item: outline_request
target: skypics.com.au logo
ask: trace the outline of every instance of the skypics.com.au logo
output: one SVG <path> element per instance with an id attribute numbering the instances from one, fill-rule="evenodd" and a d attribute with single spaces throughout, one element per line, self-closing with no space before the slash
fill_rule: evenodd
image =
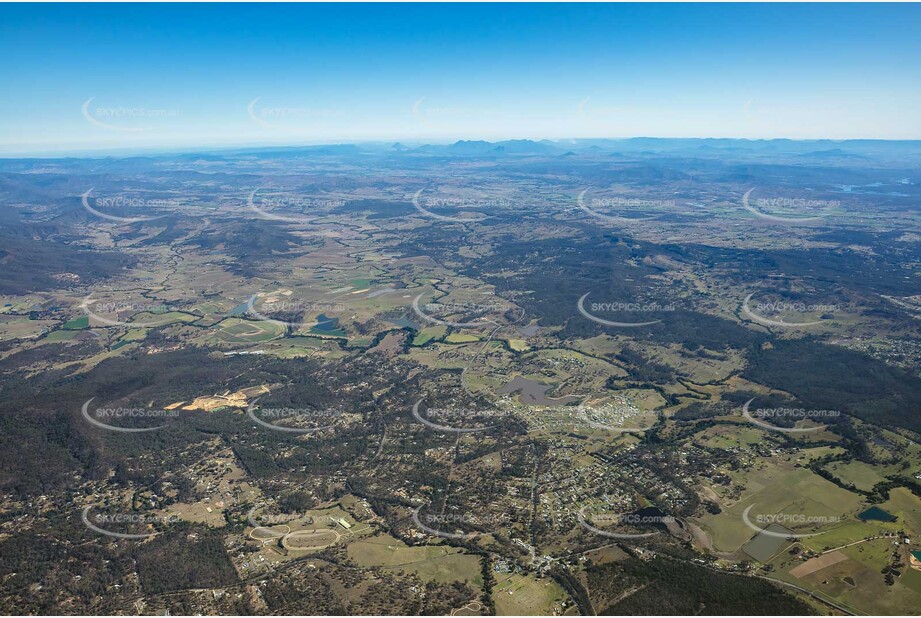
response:
<path id="1" fill-rule="evenodd" d="M 263 513 L 256 515 L 256 510 L 264 508 L 266 504 L 257 504 L 247 512 L 247 521 L 252 528 L 247 534 L 250 539 L 264 545 L 279 545 L 286 550 L 298 550 L 309 549 L 318 551 L 337 543 L 342 536 L 358 532 L 346 517 L 329 515 L 315 517 L 306 512 L 281 514 Z"/>
<path id="2" fill-rule="evenodd" d="M 831 210 L 840 207 L 840 202 L 833 200 L 817 200 L 802 198 L 779 197 L 752 199 L 751 195 L 755 188 L 751 188 L 743 195 L 742 202 L 743 208 L 760 219 L 776 223 L 793 224 L 800 224 L 821 222 L 831 214 Z M 775 214 L 779 209 L 788 214 Z M 805 216 L 816 212 L 820 213 L 814 216 Z"/>
<path id="3" fill-rule="evenodd" d="M 428 322 L 455 328 L 475 328 L 511 326 L 521 321 L 524 316 L 523 310 L 508 303 L 502 303 L 495 301 L 482 303 L 461 301 L 432 302 L 422 306 L 421 301 L 425 293 L 421 293 L 412 300 L 412 309 L 419 317 Z"/>
<path id="4" fill-rule="evenodd" d="M 258 406 L 259 399 L 257 397 L 247 408 L 246 413 L 250 420 L 267 429 L 281 432 L 297 434 L 308 434 L 336 428 L 342 422 L 344 415 L 342 411 L 330 409 L 279 407 Z"/>
<path id="5" fill-rule="evenodd" d="M 153 513 L 125 512 L 89 514 L 93 506 L 85 506 L 81 512 L 81 522 L 90 530 L 98 534 L 118 539 L 131 540 L 139 540 L 151 537 L 158 533 L 160 528 L 178 521 L 177 516 L 166 516 Z M 124 530 L 140 530 L 148 530 L 143 532 L 128 532 Z"/>
<path id="6" fill-rule="evenodd" d="M 350 308 L 341 302 L 299 299 L 286 294 L 272 293 L 258 293 L 252 295 L 242 307 L 242 315 L 257 321 L 274 323 L 295 331 L 305 328 L 319 329 L 319 335 L 324 331 L 333 331 L 339 320 Z"/>
<path id="7" fill-rule="evenodd" d="M 455 223 L 475 223 L 483 221 L 489 217 L 488 212 L 506 210 L 513 205 L 512 201 L 500 196 L 491 196 L 483 194 L 465 195 L 450 195 L 418 189 L 410 200 L 417 211 L 429 218 L 444 222 Z M 447 211 L 452 214 L 440 214 Z"/>
<path id="8" fill-rule="evenodd" d="M 642 222 L 657 219 L 659 215 L 635 217 L 627 217 L 620 215 L 612 215 L 605 212 L 613 209 L 621 212 L 633 210 L 664 209 L 675 208 L 676 200 L 663 200 L 639 198 L 629 198 L 620 196 L 586 199 L 586 195 L 590 188 L 586 188 L 577 195 L 576 201 L 579 209 L 597 219 L 611 223 L 621 224 Z"/>
<path id="9" fill-rule="evenodd" d="M 840 307 L 834 304 L 795 302 L 797 303 L 783 302 L 770 302 L 752 303 L 753 291 L 744 298 L 741 308 L 741 313 L 747 318 L 763 326 L 785 328 L 804 328 L 821 324 L 831 317 L 832 313 L 838 311 Z M 821 313 L 824 319 L 803 321 L 789 322 L 782 319 L 771 319 L 762 314 L 792 314 L 810 314 Z"/>
<path id="10" fill-rule="evenodd" d="M 260 104 L 262 97 L 260 96 L 253 99 L 247 104 L 246 111 L 249 118 L 254 124 L 269 131 L 287 133 L 303 133 L 314 130 L 318 127 L 334 122 L 339 122 L 347 116 L 341 109 L 322 108 L 299 105 L 268 106 Z"/>
<path id="11" fill-rule="evenodd" d="M 757 506 L 753 504 L 746 508 L 742 514 L 742 520 L 746 526 L 762 535 L 778 538 L 793 540 L 817 536 L 825 533 L 826 531 L 803 533 L 797 532 L 793 529 L 806 527 L 814 529 L 820 527 L 832 526 L 841 522 L 843 517 L 836 515 L 814 515 L 803 513 L 780 512 L 751 515 L 751 511 Z"/>
<path id="12" fill-rule="evenodd" d="M 151 130 L 152 121 L 177 118 L 180 114 L 179 110 L 158 108 L 116 106 L 112 107 L 105 107 L 92 104 L 96 97 L 91 97 L 84 102 L 81 107 L 81 112 L 85 120 L 96 127 L 111 131 L 138 133 Z"/>
<path id="13" fill-rule="evenodd" d="M 632 540 L 648 538 L 660 534 L 660 530 L 642 533 L 631 533 L 618 531 L 617 529 L 655 526 L 660 527 L 669 525 L 676 522 L 675 518 L 662 514 L 645 513 L 641 512 L 633 513 L 588 512 L 587 507 L 583 507 L 576 512 L 577 522 L 586 530 L 596 535 L 619 540 Z"/>
<path id="14" fill-rule="evenodd" d="M 96 408 L 91 412 L 89 407 L 96 398 L 91 398 L 85 402 L 81 408 L 82 417 L 96 427 L 115 432 L 128 433 L 141 433 L 155 431 L 166 427 L 169 423 L 162 423 L 162 420 L 176 420 L 179 416 L 179 409 L 164 409 L 150 408 L 108 407 Z M 135 420 L 140 419 L 142 423 L 149 423 L 151 418 L 159 422 L 156 426 L 132 427 L 110 424 L 114 422 L 123 422 L 127 419 Z"/>
<path id="15" fill-rule="evenodd" d="M 657 314 L 676 311 L 675 304 L 661 304 L 657 302 L 643 303 L 616 301 L 600 301 L 591 303 L 586 308 L 586 299 L 590 296 L 590 291 L 580 297 L 577 302 L 577 310 L 584 317 L 592 321 L 605 326 L 620 328 L 634 328 L 648 326 L 662 322 L 660 319 L 645 321 L 618 321 L 600 317 L 600 315 L 609 314 L 613 317 L 626 313 L 631 314 Z"/>
<path id="16" fill-rule="evenodd" d="M 152 221 L 163 217 L 166 215 L 148 216 L 150 215 L 129 217 L 111 214 L 111 210 L 120 211 L 135 211 L 154 212 L 164 209 L 174 209 L 181 205 L 181 200 L 170 198 L 160 198 L 154 199 L 144 198 L 134 194 L 117 194 L 99 197 L 91 197 L 94 188 L 90 188 L 81 195 L 81 203 L 86 211 L 99 218 L 119 223 L 127 224 Z"/>
<path id="17" fill-rule="evenodd" d="M 412 409 L 412 415 L 415 420 L 429 428 L 440 432 L 460 434 L 482 432 L 493 428 L 497 419 L 503 419 L 513 416 L 513 411 L 497 408 L 488 409 L 458 408 L 427 408 L 423 416 L 421 408 L 425 398 L 417 400 Z"/>
<path id="18" fill-rule="evenodd" d="M 299 224 L 311 224 L 332 209 L 340 208 L 348 202 L 340 198 L 327 196 L 309 197 L 303 195 L 277 192 L 267 193 L 266 187 L 260 187 L 252 191 L 247 197 L 247 207 L 261 219 L 265 220 Z"/>
<path id="19" fill-rule="evenodd" d="M 80 303 L 80 308 L 90 320 L 90 325 L 117 326 L 136 328 L 153 328 L 166 325 L 177 320 L 177 314 L 191 315 L 192 303 L 180 300 L 172 301 L 145 299 L 141 300 L 132 298 L 97 300 L 90 294 Z"/>
<path id="20" fill-rule="evenodd" d="M 806 420 L 817 422 L 826 419 L 836 419 L 841 416 L 841 412 L 837 410 L 809 410 L 802 408 L 788 408 L 784 407 L 756 409 L 753 413 L 749 407 L 756 398 L 751 398 L 742 407 L 742 414 L 751 423 L 768 430 L 786 433 L 802 433 L 819 431 L 824 429 L 828 426 L 824 424 L 813 427 L 782 427 L 765 422 L 766 419 L 781 420 L 794 423 Z"/>
<path id="21" fill-rule="evenodd" d="M 415 524 L 423 531 L 431 535 L 454 540 L 469 540 L 483 534 L 475 529 L 487 522 L 492 526 L 505 522 L 510 522 L 508 514 L 486 514 L 482 517 L 466 511 L 456 511 L 435 513 L 427 511 L 431 505 L 421 505 L 412 510 L 412 517 Z M 464 531 L 472 527 L 474 530 Z"/>

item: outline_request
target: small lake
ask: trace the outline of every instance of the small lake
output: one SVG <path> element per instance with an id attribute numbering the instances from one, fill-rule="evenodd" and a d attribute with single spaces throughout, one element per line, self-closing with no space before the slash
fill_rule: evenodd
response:
<path id="1" fill-rule="evenodd" d="M 393 324 L 402 328 L 410 328 L 417 331 L 421 330 L 422 327 L 417 323 L 412 320 L 408 317 L 404 315 L 398 319 L 394 320 L 388 320 Z"/>
<path id="2" fill-rule="evenodd" d="M 317 323 L 312 330 L 319 332 L 331 332 L 338 329 L 339 322 L 339 318 L 333 318 L 329 317 L 324 314 L 320 314 L 317 318 Z"/>
<path id="3" fill-rule="evenodd" d="M 230 310 L 229 315 L 232 316 L 237 316 L 242 315 L 248 312 L 250 308 L 249 299 L 247 301 L 237 306 Z"/>
<path id="4" fill-rule="evenodd" d="M 519 400 L 526 405 L 555 406 L 562 406 L 579 400 L 579 396 L 571 396 L 554 399 L 548 398 L 546 393 L 553 388 L 553 385 L 545 384 L 519 376 L 497 390 L 498 394 L 508 394 L 519 393 Z"/>
<path id="5" fill-rule="evenodd" d="M 898 518 L 876 506 L 873 506 L 859 514 L 858 514 L 857 518 L 863 521 L 872 521 L 895 522 Z"/>
<path id="6" fill-rule="evenodd" d="M 516 328 L 522 336 L 528 338 L 532 337 L 537 334 L 539 330 L 539 326 L 537 324 L 534 324 Z"/>

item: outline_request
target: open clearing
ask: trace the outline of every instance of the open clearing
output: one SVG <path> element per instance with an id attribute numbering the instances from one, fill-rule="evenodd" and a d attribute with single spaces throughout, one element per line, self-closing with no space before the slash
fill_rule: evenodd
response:
<path id="1" fill-rule="evenodd" d="M 747 507 L 753 506 L 748 518 L 755 523 L 758 515 L 827 518 L 828 524 L 803 527 L 798 527 L 793 523 L 788 524 L 795 532 L 811 534 L 820 531 L 829 532 L 848 522 L 861 505 L 860 497 L 839 487 L 804 468 L 795 468 L 788 462 L 771 461 L 757 464 L 750 469 L 732 474 L 734 482 L 744 486 L 745 490 L 738 501 L 725 505 L 720 515 L 706 515 L 700 519 L 699 524 L 709 534 L 715 550 L 727 552 L 736 551 L 753 536 L 753 531 L 744 521 L 742 515 Z M 824 546 L 827 542 L 824 534 L 807 539 L 809 545 Z M 854 529 L 854 536 L 848 535 L 849 541 L 858 540 L 867 535 L 866 528 Z M 721 495 L 721 500 L 726 501 L 726 497 Z"/>
<path id="2" fill-rule="evenodd" d="M 497 615 L 554 615 L 553 608 L 566 598 L 566 594 L 559 585 L 549 577 L 539 579 L 532 575 L 512 574 L 496 574 L 496 583 L 493 589 L 493 598 L 495 602 Z"/>
<path id="3" fill-rule="evenodd" d="M 790 573 L 796 577 L 800 578 L 818 571 L 837 563 L 849 559 L 846 555 L 840 552 L 834 551 L 811 559 L 792 569 Z"/>
<path id="4" fill-rule="evenodd" d="M 388 535 L 378 535 L 373 537 L 350 543 L 347 549 L 349 557 L 361 566 L 370 567 L 374 566 L 388 568 L 417 574 L 421 579 L 446 583 L 458 581 L 467 581 L 478 587 L 482 586 L 479 557 L 473 555 L 465 554 L 460 549 L 442 545 L 421 546 L 411 547 Z"/>

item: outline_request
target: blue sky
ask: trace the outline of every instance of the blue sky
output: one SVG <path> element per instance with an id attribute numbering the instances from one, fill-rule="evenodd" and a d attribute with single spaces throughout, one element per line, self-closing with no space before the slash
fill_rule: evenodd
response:
<path id="1" fill-rule="evenodd" d="M 354 5 L 0 4 L 0 80 L 6 93 L 0 102 L 0 154 L 44 152 L 383 140 L 412 142 L 475 139 L 661 136 L 921 139 L 921 6 L 902 4 L 696 5 L 448 4 Z"/>

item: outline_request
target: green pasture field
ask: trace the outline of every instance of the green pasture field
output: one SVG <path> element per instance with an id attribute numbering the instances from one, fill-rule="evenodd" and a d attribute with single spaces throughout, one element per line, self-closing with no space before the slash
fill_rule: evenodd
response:
<path id="1" fill-rule="evenodd" d="M 482 579 L 480 569 L 480 561 L 477 556 L 463 553 L 461 549 L 443 545 L 408 546 L 385 533 L 350 543 L 347 549 L 349 557 L 360 566 L 369 567 L 383 567 L 387 569 L 414 573 L 424 580 L 446 583 L 458 581 L 467 581 L 477 587 L 482 587 Z"/>

